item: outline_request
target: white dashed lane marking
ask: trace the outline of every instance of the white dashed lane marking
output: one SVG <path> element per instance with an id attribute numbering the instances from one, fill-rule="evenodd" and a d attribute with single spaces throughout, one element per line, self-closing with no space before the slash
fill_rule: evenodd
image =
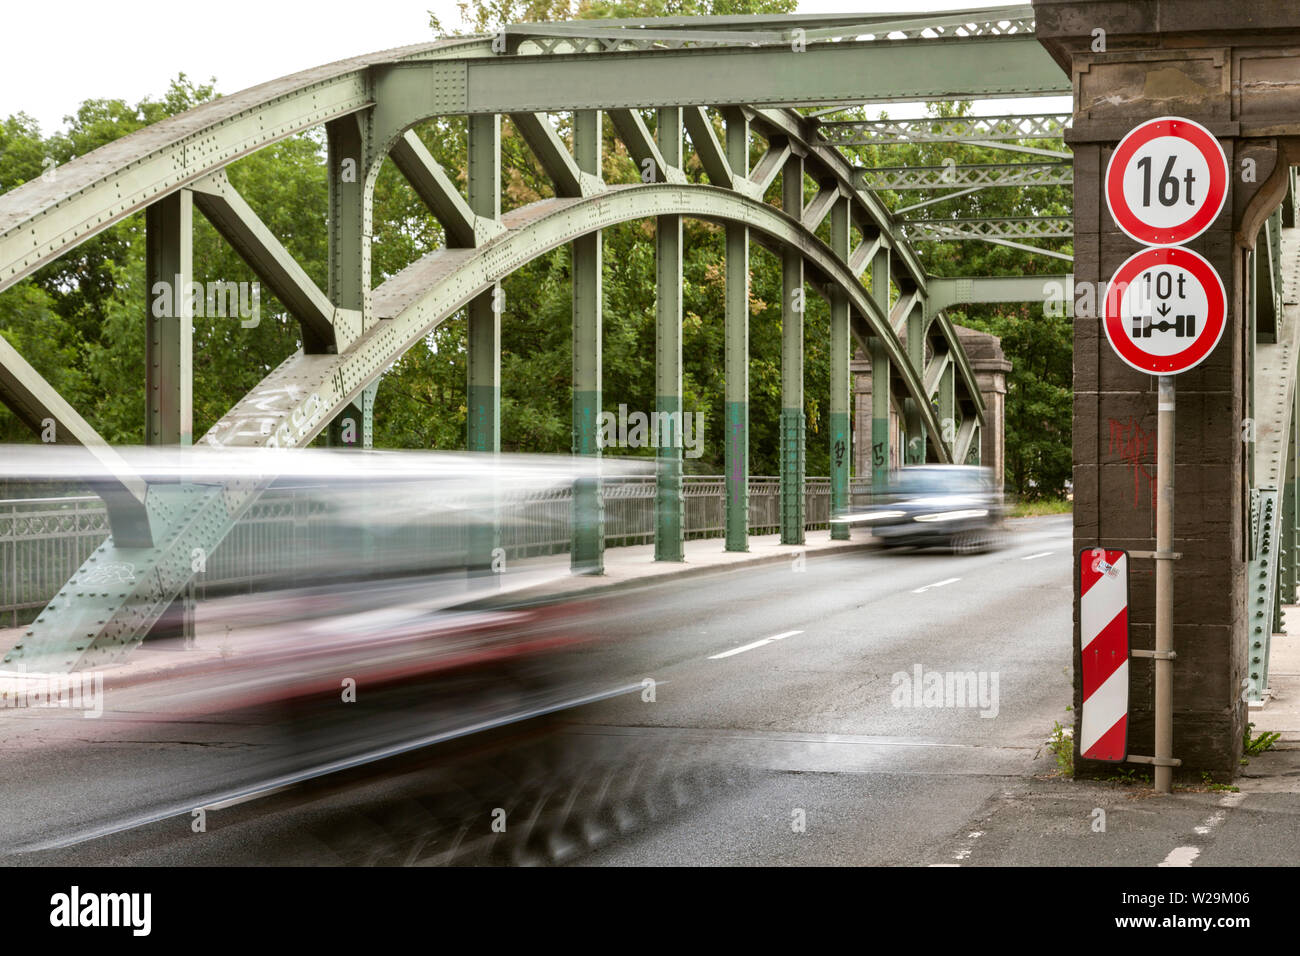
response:
<path id="1" fill-rule="evenodd" d="M 708 659 L 713 660 L 724 658 L 739 654 L 804 632 L 800 630 L 792 630 L 753 642 L 715 655 L 711 655 Z"/>
<path id="2" fill-rule="evenodd" d="M 920 588 L 914 589 L 912 593 L 922 593 L 930 589 L 937 588 L 959 581 L 961 577 L 952 577 Z"/>

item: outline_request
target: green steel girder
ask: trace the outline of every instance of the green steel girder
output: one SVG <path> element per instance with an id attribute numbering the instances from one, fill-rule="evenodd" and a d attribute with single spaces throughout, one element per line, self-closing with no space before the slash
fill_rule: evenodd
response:
<path id="1" fill-rule="evenodd" d="M 686 177 L 680 165 L 667 161 L 639 112 L 635 110 L 611 110 L 608 114 L 618 134 L 636 165 L 639 172 L 650 171 L 653 182 L 686 183 Z"/>
<path id="2" fill-rule="evenodd" d="M 393 146 L 389 154 L 395 165 L 443 227 L 448 247 L 475 247 L 483 244 L 503 232 L 504 228 L 493 218 L 476 215 L 456 186 L 413 131 L 408 130 Z"/>
<path id="3" fill-rule="evenodd" d="M 574 109 L 647 109 L 666 102 L 686 106 L 731 105 L 784 106 L 846 102 L 873 102 L 1063 95 L 1070 91 L 1069 81 L 1031 33 L 1013 35 L 878 42 L 849 40 L 811 45 L 797 53 L 789 45 L 620 52 L 614 56 L 570 55 L 475 57 L 455 61 L 464 67 L 464 112 L 502 112 Z"/>
<path id="4" fill-rule="evenodd" d="M 95 489 L 105 500 L 113 532 L 124 541 L 146 548 L 152 544 L 151 524 L 147 506 L 148 485 L 50 384 L 30 365 L 4 337 L 0 335 L 0 400 L 33 432 L 57 444 L 83 446 L 93 458 L 94 470 L 102 476 Z"/>
<path id="5" fill-rule="evenodd" d="M 898 145 L 923 142 L 966 142 L 971 143 L 1055 139 L 1061 139 L 1065 125 L 1071 118 L 1071 113 L 1059 114 L 1043 114 L 904 119 L 825 121 L 818 127 L 829 142 L 837 146 L 866 145 Z"/>
<path id="6" fill-rule="evenodd" d="M 929 288 L 932 307 L 942 311 L 950 306 L 975 303 L 1032 302 L 1044 301 L 1059 290 L 1063 308 L 1068 311 L 1073 302 L 1073 276 L 1069 274 L 1030 276 L 960 277 L 931 277 Z"/>
<path id="7" fill-rule="evenodd" d="M 903 167 L 873 167 L 865 169 L 864 177 L 870 188 L 877 190 L 908 191 L 928 191 L 966 187 L 1053 186 L 1073 184 L 1072 164 L 1065 162 L 1026 162 L 1024 163 L 925 166 Z"/>
<path id="8" fill-rule="evenodd" d="M 490 52 L 490 41 L 475 38 L 438 41 L 377 53 L 311 69 L 219 99 L 126 136 L 57 168 L 56 177 L 39 178 L 0 196 L 0 292 L 88 238 L 181 187 L 273 142 L 372 106 L 370 68 L 379 64 L 410 59 Z M 438 64 L 425 61 L 417 65 L 434 70 Z"/>
<path id="9" fill-rule="evenodd" d="M 304 338 L 311 351 L 336 351 L 347 346 L 350 340 L 346 332 L 334 325 L 335 307 L 294 258 L 287 251 L 230 183 L 223 169 L 201 180 L 193 186 L 194 203 L 218 231 L 301 324 Z"/>
<path id="10" fill-rule="evenodd" d="M 1275 627 L 1275 617 L 1277 609 L 1279 556 L 1282 547 L 1281 524 L 1281 498 L 1277 488 L 1261 488 L 1251 490 L 1253 546 L 1246 572 L 1248 629 L 1247 642 L 1247 699 L 1260 702 L 1267 687 L 1271 637 Z"/>
<path id="11" fill-rule="evenodd" d="M 563 243 L 624 221 L 662 215 L 686 216 L 739 225 L 799 251 L 809 268 L 844 292 L 851 306 L 852 332 L 859 342 L 880 341 L 903 391 L 917 400 L 921 420 L 940 460 L 952 460 L 916 370 L 878 305 L 829 247 L 780 210 L 717 187 L 656 184 L 612 188 L 594 197 L 546 200 L 508 213 L 501 219 L 508 232 L 480 248 L 437 250 L 400 272 L 374 291 L 375 323 L 343 354 L 293 354 L 204 435 L 203 443 L 221 447 L 295 448 L 311 441 L 395 360 L 447 318 L 522 265 Z M 189 580 L 191 555 L 195 547 L 211 553 L 264 486 L 243 478 L 220 487 L 197 486 L 149 491 L 161 510 L 153 548 L 125 548 L 110 539 L 74 574 L 64 594 L 86 595 L 79 601 L 53 601 L 5 663 L 44 661 L 55 667 L 86 668 L 116 660 L 132 648 Z M 99 592 L 88 588 L 104 580 L 106 566 L 113 585 Z"/>

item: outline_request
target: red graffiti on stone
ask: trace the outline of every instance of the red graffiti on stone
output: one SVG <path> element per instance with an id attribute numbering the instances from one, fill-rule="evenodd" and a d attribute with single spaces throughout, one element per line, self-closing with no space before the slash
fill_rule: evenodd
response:
<path id="1" fill-rule="evenodd" d="M 1136 420 L 1131 417 L 1128 422 L 1122 422 L 1113 418 L 1109 419 L 1109 452 L 1117 454 L 1132 467 L 1134 486 L 1134 509 L 1139 506 L 1144 481 L 1147 487 L 1153 510 L 1156 503 L 1156 477 L 1147 467 L 1149 456 L 1155 446 L 1157 435 L 1144 431 Z"/>

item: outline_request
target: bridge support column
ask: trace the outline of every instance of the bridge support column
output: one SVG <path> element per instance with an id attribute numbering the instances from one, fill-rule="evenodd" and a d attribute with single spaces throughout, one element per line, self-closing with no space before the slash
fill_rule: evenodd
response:
<path id="1" fill-rule="evenodd" d="M 916 400 L 908 396 L 904 401 L 905 436 L 903 453 L 905 464 L 923 464 L 927 459 L 927 438 L 923 422 L 923 413 Z M 910 361 L 913 367 L 919 370 L 925 368 L 924 353 L 925 309 L 919 301 L 906 320 L 906 343 Z"/>
<path id="2" fill-rule="evenodd" d="M 598 231 L 574 240 L 572 250 L 573 368 L 572 424 L 573 432 L 572 450 L 575 455 L 599 459 L 601 451 L 599 422 L 602 404 L 602 233 Z M 604 526 L 603 501 L 599 477 L 580 479 L 575 483 L 571 567 L 575 573 L 603 574 Z M 597 176 L 601 174 L 602 116 L 601 111 L 580 111 L 574 115 L 574 154 L 580 171 Z"/>
<path id="3" fill-rule="evenodd" d="M 368 121 L 354 114 L 327 123 L 329 212 L 328 231 L 329 255 L 328 295 L 336 310 L 335 325 L 347 335 L 359 333 L 369 312 L 369 215 L 365 201 L 365 184 L 369 160 Z M 373 401 L 375 390 L 369 389 L 330 422 L 326 435 L 327 446 L 372 448 Z M 332 345 L 318 339 L 304 326 L 304 351 L 315 354 L 327 351 Z"/>
<path id="4" fill-rule="evenodd" d="M 849 502 L 850 420 L 850 350 L 849 303 L 846 295 L 838 289 L 832 292 L 830 315 L 830 469 L 831 516 L 847 510 Z M 846 196 L 835 201 L 831 211 L 830 244 L 836 255 L 846 260 L 849 254 L 849 201 Z M 849 525 L 831 523 L 832 540 L 847 540 L 851 537 Z"/>
<path id="5" fill-rule="evenodd" d="M 469 301 L 467 314 L 467 451 L 497 454 L 500 450 L 500 387 L 502 290 L 499 284 Z M 468 204 L 475 215 L 496 220 L 500 214 L 500 119 L 496 114 L 479 114 L 468 117 Z M 500 567 L 494 560 L 501 545 L 499 520 L 494 515 L 492 520 L 473 524 L 469 540 L 469 565 L 472 570 Z"/>
<path id="6" fill-rule="evenodd" d="M 874 336 L 870 343 L 872 370 L 871 452 L 871 485 L 873 495 L 881 493 L 888 483 L 891 457 L 891 363 L 884 342 Z M 883 243 L 874 258 L 871 269 L 871 295 L 883 314 L 888 316 L 890 312 L 890 251 Z"/>
<path id="7" fill-rule="evenodd" d="M 192 333 L 193 317 L 191 296 L 193 204 L 191 191 L 183 189 L 146 208 L 146 284 L 148 292 L 146 356 L 147 419 L 146 444 L 189 446 L 192 442 Z"/>
<path id="8" fill-rule="evenodd" d="M 369 144 L 369 121 L 361 114 L 354 114 L 327 123 L 329 215 L 328 225 L 329 261 L 328 296 L 339 312 L 335 317 L 335 325 L 348 333 L 359 334 L 371 319 L 370 298 L 370 212 L 365 197 L 365 185 L 370 167 Z M 308 353 L 325 351 L 327 346 L 308 337 L 303 342 Z"/>
<path id="9" fill-rule="evenodd" d="M 1119 230 L 1105 204 L 1105 169 L 1121 137 L 1142 121 L 1162 116 L 1182 116 L 1204 125 L 1226 151 L 1227 203 L 1207 231 L 1185 245 L 1205 257 L 1223 280 L 1228 304 L 1226 327 L 1217 345 L 1201 364 L 1178 376 L 1175 446 L 1174 608 L 1173 619 L 1173 755 L 1182 761 L 1181 773 L 1210 772 L 1223 781 L 1238 773 L 1247 710 L 1242 693 L 1256 608 L 1254 590 L 1247 604 L 1248 513 L 1251 474 L 1243 428 L 1254 384 L 1249 377 L 1253 343 L 1247 254 L 1265 218 L 1283 201 L 1289 179 L 1285 137 L 1296 135 L 1300 88 L 1293 67 L 1297 50 L 1292 19 L 1282 5 L 1242 0 L 1228 22 L 1219 6 L 1181 0 L 1155 0 L 1145 4 L 1100 0 L 1085 4 L 1035 0 L 1036 35 L 1074 82 L 1074 121 L 1068 136 L 1074 150 L 1074 289 L 1096 291 L 1139 246 Z M 1151 551 L 1154 543 L 1153 442 L 1157 400 L 1154 377 L 1132 370 L 1111 351 L 1096 315 L 1078 315 L 1074 327 L 1074 550 L 1101 547 Z M 1152 754 L 1154 661 L 1137 658 L 1130 663 L 1129 752 Z M 1134 649 L 1152 649 L 1154 640 L 1153 563 L 1140 557 L 1134 561 L 1128 614 Z M 1285 437 L 1259 430 L 1254 453 L 1259 487 L 1281 487 Z M 1075 575 L 1075 714 L 1081 701 L 1078 579 Z M 1109 773 L 1111 768 L 1076 757 L 1076 773 Z M 1094 52 L 1098 26 L 1105 29 L 1105 52 Z"/>
<path id="10" fill-rule="evenodd" d="M 191 190 L 183 189 L 146 208 L 146 444 L 153 446 L 190 446 L 192 442 L 192 343 L 193 313 L 190 285 L 193 279 L 192 264 L 193 206 Z M 181 638 L 188 642 L 195 637 L 196 585 L 192 577 L 150 630 L 149 638 Z"/>
<path id="11" fill-rule="evenodd" d="M 327 446 L 333 448 L 357 448 L 368 449 L 373 447 L 373 425 L 374 401 L 378 386 L 378 381 L 365 388 L 357 398 L 349 404 L 345 410 L 333 419 L 328 428 L 326 435 Z"/>
<path id="12" fill-rule="evenodd" d="M 939 411 L 938 415 L 941 432 L 940 438 L 945 446 L 949 449 L 950 455 L 955 454 L 957 429 L 955 391 L 955 375 L 956 367 L 954 362 L 948 361 L 940 378 L 938 396 Z M 954 459 L 955 464 L 965 464 Z"/>
<path id="13" fill-rule="evenodd" d="M 682 351 L 681 340 L 682 220 L 680 216 L 658 216 L 656 223 L 656 391 L 657 432 L 659 464 L 656 487 L 655 560 L 684 561 L 684 512 L 682 470 Z M 658 109 L 657 143 L 665 164 L 670 167 L 680 166 L 682 150 L 682 113 L 680 107 Z"/>
<path id="14" fill-rule="evenodd" d="M 780 459 L 781 544 L 803 544 L 805 540 L 805 437 L 803 379 L 803 325 L 805 306 L 804 271 L 802 255 L 797 249 L 785 248 L 782 254 L 783 274 L 782 345 L 781 362 L 782 384 L 782 408 L 779 425 Z M 796 219 L 801 218 L 803 207 L 803 159 L 793 154 L 785 163 L 782 174 L 783 210 Z"/>
<path id="15" fill-rule="evenodd" d="M 728 223 L 726 227 L 725 328 L 725 448 L 726 528 L 725 551 L 748 551 L 748 480 L 749 474 L 748 441 L 749 409 L 748 396 L 749 374 L 749 236 L 747 227 Z M 741 108 L 729 108 L 725 113 L 727 161 L 736 176 L 748 176 L 749 120 Z"/>

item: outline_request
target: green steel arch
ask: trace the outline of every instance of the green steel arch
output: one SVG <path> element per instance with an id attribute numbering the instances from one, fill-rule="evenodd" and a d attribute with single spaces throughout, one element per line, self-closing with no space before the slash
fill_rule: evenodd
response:
<path id="1" fill-rule="evenodd" d="M 977 22 L 949 16 L 934 30 L 872 18 L 782 19 L 774 40 L 768 17 L 714 35 L 674 23 L 691 36 L 668 46 L 639 22 L 574 26 L 567 30 L 512 28 L 503 56 L 499 37 L 454 39 L 392 50 L 309 70 L 226 97 L 123 138 L 0 197 L 0 290 L 126 216 L 146 211 L 150 276 L 189 276 L 191 208 L 197 205 L 301 323 L 304 343 L 213 427 L 202 441 L 221 447 L 290 447 L 308 442 L 350 409 L 365 415 L 370 387 L 388 366 L 447 317 L 467 307 L 470 332 L 470 448 L 490 449 L 498 443 L 499 319 L 490 302 L 496 283 L 526 262 L 563 243 L 574 243 L 575 453 L 597 455 L 592 418 L 599 410 L 600 229 L 632 219 L 655 216 L 658 259 L 658 411 L 681 411 L 680 222 L 684 216 L 724 223 L 727 231 L 727 426 L 747 436 L 747 262 L 749 237 L 778 251 L 786 280 L 782 419 L 783 541 L 802 542 L 802 309 L 791 292 L 809 279 L 831 301 L 832 371 L 831 431 L 846 440 L 851 336 L 902 386 L 912 446 L 928 443 L 937 461 L 961 460 L 983 421 L 981 394 L 952 325 L 930 305 L 928 278 L 895 219 L 867 188 L 860 172 L 818 132 L 818 121 L 788 107 L 805 102 L 862 102 L 865 83 L 883 100 L 942 95 L 1031 95 L 1061 92 L 1060 73 L 1035 41 L 1023 8 L 994 9 Z M 213 549 L 266 484 L 242 479 L 222 487 L 149 485 L 129 472 L 81 417 L 8 346 L 0 348 L 0 397 L 30 424 L 54 417 L 60 441 L 85 445 L 107 464 L 117 483 L 104 489 L 114 533 L 72 578 L 4 661 L 19 666 L 86 668 L 117 659 L 137 643 L 191 579 L 191 552 Z M 273 142 L 323 123 L 329 144 L 330 287 L 317 288 L 225 179 L 224 166 Z M 372 290 L 369 284 L 373 178 L 384 158 L 391 158 L 445 227 L 447 243 Z M 155 444 L 189 443 L 188 336 L 186 317 L 148 322 L 151 361 L 148 435 Z M 500 215 L 500 116 L 508 115 L 552 180 L 557 197 Z M 462 196 L 410 130 L 424 119 L 447 114 L 469 115 L 468 196 Z M 680 456 L 660 474 L 657 558 L 680 559 Z M 610 187 L 600 179 L 602 110 L 651 183 Z M 743 482 L 728 481 L 728 548 L 745 548 Z M 579 521 L 574 562 L 599 569 L 600 538 Z M 924 368 L 924 341 L 934 322 L 946 349 L 943 369 Z M 692 186 L 685 179 L 684 131 L 711 183 Z M 730 79 L 699 85 L 713 71 L 745 65 L 749 83 L 742 93 Z M 559 137 L 547 114 L 575 110 L 572 148 Z M 842 455 L 831 478 L 838 503 L 846 502 L 848 469 Z M 747 451 L 727 445 L 728 473 L 747 475 Z M 947 426 L 959 399 L 972 413 L 958 432 Z M 750 136 L 765 138 L 768 151 L 749 168 Z M 791 54 L 803 57 L 797 71 L 765 67 Z M 726 124 L 722 139 L 704 105 L 719 108 Z M 780 178 L 782 210 L 762 200 Z M 653 136 L 638 111 L 659 110 Z M 813 198 L 803 196 L 805 173 L 818 184 Z M 790 47 L 791 30 L 803 33 L 804 48 Z M 103 569 L 130 566 L 129 581 Z M 830 244 L 815 234 L 829 218 Z M 903 294 L 891 304 L 888 278 Z M 522 74 L 552 81 L 519 83 Z M 871 269 L 871 293 L 860 279 Z"/>

